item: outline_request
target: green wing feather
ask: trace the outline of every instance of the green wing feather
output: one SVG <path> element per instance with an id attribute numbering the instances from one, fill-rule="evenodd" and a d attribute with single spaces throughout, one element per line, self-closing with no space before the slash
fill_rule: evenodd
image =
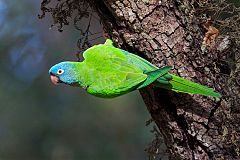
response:
<path id="1" fill-rule="evenodd" d="M 169 73 L 161 77 L 160 77 L 157 79 L 158 83 L 155 83 L 156 86 L 170 90 L 172 90 L 178 92 L 189 93 L 198 94 L 206 96 L 221 97 L 221 94 L 218 93 L 213 91 L 213 89 L 196 83 L 191 81 Z M 159 68 L 155 66 L 146 60 L 138 56 L 123 50 L 121 50 L 128 58 L 130 62 L 145 71 L 152 71 L 157 69 Z"/>
<path id="2" fill-rule="evenodd" d="M 87 90 L 88 92 L 97 96 L 109 98 L 107 97 L 114 97 L 131 91 L 135 89 L 137 85 L 146 79 L 147 77 L 139 67 L 131 63 L 128 63 L 128 59 L 126 55 L 121 52 L 118 48 L 116 48 L 109 44 L 101 44 L 93 47 L 85 51 L 83 55 L 85 59 L 82 63 L 83 63 L 87 71 L 89 76 L 84 80 L 88 87 Z"/>
<path id="3" fill-rule="evenodd" d="M 163 76 L 169 72 L 172 68 L 173 67 L 167 66 L 160 68 L 153 71 L 147 72 L 146 71 L 147 77 L 147 78 L 141 85 L 136 88 L 139 89 L 140 89 L 149 85 L 158 79 L 158 78 Z"/>

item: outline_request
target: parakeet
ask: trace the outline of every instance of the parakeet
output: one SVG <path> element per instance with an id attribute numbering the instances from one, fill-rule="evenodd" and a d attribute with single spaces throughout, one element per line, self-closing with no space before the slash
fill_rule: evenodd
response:
<path id="1" fill-rule="evenodd" d="M 59 63 L 51 67 L 49 71 L 51 80 L 54 84 L 63 83 L 73 86 L 78 86 L 84 88 L 89 93 L 96 96 L 105 98 L 109 98 L 116 97 L 147 86 L 151 84 L 154 86 L 159 87 L 177 92 L 189 93 L 202 95 L 207 96 L 219 97 L 222 95 L 213 91 L 213 89 L 193 82 L 189 80 L 180 77 L 169 73 L 172 68 L 173 67 L 167 66 L 160 68 L 155 66 L 146 60 L 134 54 L 128 52 L 124 50 L 114 47 L 111 40 L 107 39 L 105 43 L 103 44 L 96 45 L 88 49 L 83 53 L 84 61 L 80 62 L 73 62 L 67 61 Z"/>

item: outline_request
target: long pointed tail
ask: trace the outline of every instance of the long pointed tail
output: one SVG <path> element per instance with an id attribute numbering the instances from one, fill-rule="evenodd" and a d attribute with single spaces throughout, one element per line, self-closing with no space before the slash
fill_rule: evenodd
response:
<path id="1" fill-rule="evenodd" d="M 198 94 L 206 96 L 221 97 L 221 94 L 213 91 L 213 89 L 193 82 L 189 80 L 182 78 L 171 74 L 169 75 L 173 78 L 167 83 L 163 83 L 163 81 L 159 79 L 158 82 L 160 82 L 156 84 L 156 86 L 177 92 L 189 93 Z"/>

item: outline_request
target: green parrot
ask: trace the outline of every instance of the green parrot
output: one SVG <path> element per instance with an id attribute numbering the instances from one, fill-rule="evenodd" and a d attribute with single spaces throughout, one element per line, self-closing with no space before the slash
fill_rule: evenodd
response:
<path id="1" fill-rule="evenodd" d="M 130 92 L 139 89 L 143 88 L 151 84 L 154 86 L 170 90 L 177 92 L 197 94 L 207 96 L 219 97 L 222 95 L 213 91 L 213 89 L 193 82 L 189 80 L 180 77 L 169 73 L 172 68 L 173 67 L 167 66 L 160 68 L 155 66 L 146 60 L 134 54 L 128 52 L 124 50 L 114 47 L 111 40 L 107 39 L 105 43 L 103 44 L 96 45 L 88 49 L 83 53 L 84 61 L 80 62 L 72 62 L 68 61 L 59 63 L 51 67 L 49 71 L 51 80 L 54 84 L 62 83 L 67 84 L 73 86 L 78 86 L 83 88 L 90 94 L 100 97 L 107 98 L 111 98 L 119 96 Z"/>

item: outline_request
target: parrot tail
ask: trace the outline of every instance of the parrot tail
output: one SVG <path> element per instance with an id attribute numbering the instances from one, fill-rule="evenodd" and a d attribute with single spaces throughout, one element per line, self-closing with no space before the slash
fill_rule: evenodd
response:
<path id="1" fill-rule="evenodd" d="M 169 74 L 168 73 L 168 78 L 170 75 L 171 79 L 172 80 L 167 81 L 162 79 L 157 79 L 158 83 L 154 84 L 158 87 L 163 88 L 170 90 L 172 90 L 176 92 L 189 93 L 202 95 L 207 96 L 217 97 L 221 97 L 221 94 L 216 92 L 211 88 L 209 88 L 205 86 L 201 85 L 186 79 L 180 77 L 175 75 Z"/>

